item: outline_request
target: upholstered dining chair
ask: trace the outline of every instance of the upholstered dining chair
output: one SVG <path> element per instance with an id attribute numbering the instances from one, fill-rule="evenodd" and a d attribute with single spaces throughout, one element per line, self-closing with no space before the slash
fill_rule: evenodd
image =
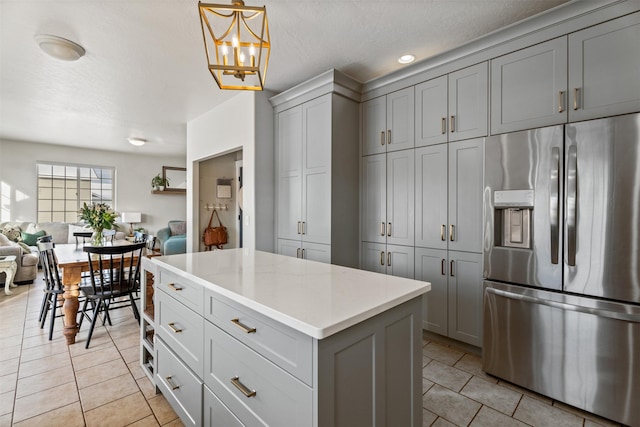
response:
<path id="1" fill-rule="evenodd" d="M 140 318 L 134 295 L 138 288 L 141 271 L 141 260 L 146 243 L 141 242 L 128 245 L 104 246 L 86 246 L 82 249 L 87 252 L 91 274 L 88 283 L 81 283 L 80 288 L 86 299 L 82 307 L 78 328 L 80 328 L 85 317 L 91 322 L 85 347 L 89 347 L 96 322 L 102 311 L 103 325 L 107 322 L 112 325 L 109 315 L 110 310 L 130 306 L 138 323 Z"/>
<path id="2" fill-rule="evenodd" d="M 50 315 L 49 334 L 48 339 L 52 340 L 54 326 L 57 315 L 57 311 L 62 308 L 62 303 L 58 298 L 64 291 L 59 270 L 54 248 L 54 243 L 50 239 L 38 239 L 37 244 L 45 285 L 43 291 L 44 293 L 41 305 L 39 320 L 41 329 L 44 328 L 47 316 L 50 310 Z M 63 314 L 61 309 L 58 316 Z"/>

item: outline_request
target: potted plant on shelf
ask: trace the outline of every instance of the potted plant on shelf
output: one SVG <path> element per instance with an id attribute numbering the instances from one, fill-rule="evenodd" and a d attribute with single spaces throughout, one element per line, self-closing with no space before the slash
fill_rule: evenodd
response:
<path id="1" fill-rule="evenodd" d="M 167 179 L 160 175 L 162 174 L 158 174 L 152 179 L 151 184 L 154 190 L 161 191 L 162 191 L 166 188 L 164 187 L 169 187 L 169 180 Z"/>
<path id="2" fill-rule="evenodd" d="M 79 212 L 80 214 L 80 220 L 84 221 L 93 231 L 92 240 L 92 245 L 101 245 L 103 240 L 102 235 L 104 230 L 112 229 L 112 228 L 116 229 L 119 227 L 115 223 L 116 218 L 119 217 L 119 213 L 115 211 L 108 205 L 104 203 L 94 203 L 89 205 L 85 202 Z"/>

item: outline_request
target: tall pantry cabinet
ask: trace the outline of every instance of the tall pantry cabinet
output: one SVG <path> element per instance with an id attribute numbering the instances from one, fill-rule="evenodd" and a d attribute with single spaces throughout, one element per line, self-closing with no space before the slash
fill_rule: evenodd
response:
<path id="1" fill-rule="evenodd" d="M 350 92 L 337 84 L 336 80 L 348 82 L 347 78 L 332 70 L 309 82 L 270 99 L 276 110 L 276 189 L 277 207 L 276 218 L 277 253 L 317 261 L 354 267 L 358 266 L 358 110 L 358 103 L 349 97 Z"/>
<path id="2" fill-rule="evenodd" d="M 423 328 L 476 346 L 481 346 L 482 280 L 482 237 L 484 138 L 488 133 L 488 63 L 483 62 L 419 84 L 415 88 L 415 239 L 415 278 L 431 282 L 432 290 L 423 297 Z"/>
<path id="3" fill-rule="evenodd" d="M 414 164 L 413 111 L 414 105 L 413 87 L 362 103 L 363 141 L 361 168 L 361 235 L 362 239 L 361 254 L 361 265 L 363 269 L 409 278 L 414 278 Z"/>

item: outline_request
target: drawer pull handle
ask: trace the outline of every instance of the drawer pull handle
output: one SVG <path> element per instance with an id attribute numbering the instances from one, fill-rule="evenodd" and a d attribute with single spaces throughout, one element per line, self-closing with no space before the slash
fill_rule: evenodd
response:
<path id="1" fill-rule="evenodd" d="M 169 323 L 168 322 L 168 326 L 172 329 L 174 333 L 179 333 L 183 330 L 176 327 L 175 328 L 175 323 L 173 322 Z"/>
<path id="2" fill-rule="evenodd" d="M 172 380 L 172 376 L 165 377 L 167 382 L 173 391 L 180 388 L 180 386 L 174 384 Z"/>
<path id="3" fill-rule="evenodd" d="M 239 318 L 234 318 L 236 319 L 231 319 L 232 324 L 233 323 L 245 332 L 248 333 L 254 333 L 256 332 L 256 328 L 252 328 L 245 325 L 239 321 Z"/>
<path id="4" fill-rule="evenodd" d="M 172 283 L 168 285 L 168 287 L 175 291 L 179 291 L 183 290 L 183 288 L 179 286 L 176 286 L 176 285 Z"/>
<path id="5" fill-rule="evenodd" d="M 256 396 L 256 392 L 257 391 L 248 389 L 245 385 L 241 383 L 238 376 L 231 378 L 231 383 L 239 390 L 248 398 Z"/>

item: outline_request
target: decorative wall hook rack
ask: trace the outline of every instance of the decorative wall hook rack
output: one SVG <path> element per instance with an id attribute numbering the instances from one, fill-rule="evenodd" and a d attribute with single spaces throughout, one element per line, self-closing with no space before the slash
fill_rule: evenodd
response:
<path id="1" fill-rule="evenodd" d="M 228 205 L 226 204 L 211 204 L 207 203 L 205 206 L 205 209 L 208 210 L 214 210 L 212 209 L 219 210 L 223 210 L 228 211 Z"/>

